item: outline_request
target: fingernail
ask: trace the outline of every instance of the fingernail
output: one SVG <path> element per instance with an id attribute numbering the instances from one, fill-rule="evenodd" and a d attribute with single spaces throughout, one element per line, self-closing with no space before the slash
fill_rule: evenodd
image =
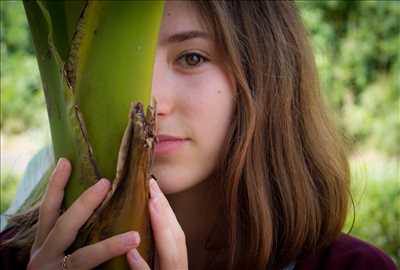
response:
<path id="1" fill-rule="evenodd" d="M 56 166 L 56 169 L 62 169 L 64 164 L 65 164 L 65 158 L 61 158 L 63 157 L 59 158 Z"/>
<path id="2" fill-rule="evenodd" d="M 94 190 L 97 192 L 101 192 L 107 189 L 109 184 L 107 179 L 103 178 L 97 182 L 94 187 Z"/>
<path id="3" fill-rule="evenodd" d="M 158 179 L 152 174 L 151 173 L 151 178 L 152 178 L 156 181 L 158 182 Z"/>
<path id="4" fill-rule="evenodd" d="M 149 182 L 151 197 L 155 198 L 155 196 L 156 198 L 159 192 L 159 188 L 157 183 L 152 177 Z"/>
<path id="5" fill-rule="evenodd" d="M 132 260 L 136 262 L 138 262 L 140 259 L 140 255 L 138 251 L 136 250 L 138 249 L 134 249 L 130 251 L 129 250 L 129 255 Z"/>
<path id="6" fill-rule="evenodd" d="M 122 236 L 122 242 L 127 246 L 133 246 L 137 245 L 140 241 L 140 237 L 138 232 L 129 232 Z"/>

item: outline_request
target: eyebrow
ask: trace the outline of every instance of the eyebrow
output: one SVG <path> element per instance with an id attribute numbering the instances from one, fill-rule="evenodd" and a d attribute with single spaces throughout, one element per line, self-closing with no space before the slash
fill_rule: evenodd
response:
<path id="1" fill-rule="evenodd" d="M 207 33 L 205 32 L 194 30 L 196 31 L 189 31 L 176 33 L 170 36 L 165 40 L 162 41 L 161 44 L 172 43 L 176 43 L 183 42 L 190 39 L 198 38 L 202 38 L 211 40 L 211 36 Z"/>

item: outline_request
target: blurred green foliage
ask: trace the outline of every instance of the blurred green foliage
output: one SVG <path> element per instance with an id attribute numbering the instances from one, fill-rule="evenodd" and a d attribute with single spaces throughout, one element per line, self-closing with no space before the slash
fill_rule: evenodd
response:
<path id="1" fill-rule="evenodd" d="M 350 208 L 344 231 L 356 236 L 384 250 L 398 265 L 400 262 L 400 193 L 398 161 L 381 159 L 374 167 L 364 162 L 353 161 L 351 165 L 352 185 L 352 196 L 354 204 L 354 209 Z"/>
<path id="2" fill-rule="evenodd" d="M 16 194 L 16 190 L 19 178 L 15 173 L 10 170 L 5 169 L 1 171 L 0 193 L 0 213 L 3 213 L 10 205 L 12 201 Z"/>
<path id="3" fill-rule="evenodd" d="M 338 125 L 345 136 L 351 140 L 352 150 L 357 153 L 367 151 L 379 152 L 381 162 L 371 162 L 363 166 L 353 160 L 352 164 L 352 189 L 355 205 L 355 221 L 351 234 L 376 245 L 384 250 L 400 264 L 400 235 L 399 231 L 400 207 L 399 160 L 400 154 L 400 5 L 398 1 L 296 1 L 310 36 L 315 53 L 323 91 L 329 105 L 335 113 Z M 47 121 L 43 93 L 30 35 L 21 1 L 0 1 L 1 93 L 1 132 L 7 134 L 17 134 L 32 128 L 43 126 L 42 122 Z M 8 206 L 14 195 L 18 177 L 12 172 L 2 171 L 1 180 L 1 213 Z M 348 230 L 351 226 L 353 216 L 351 211 L 346 224 Z"/>
<path id="4" fill-rule="evenodd" d="M 1 18 L 0 23 L 0 43 L 1 63 L 0 67 L 1 77 L 1 131 L 8 134 L 13 134 L 20 133 L 29 128 L 35 127 L 39 127 L 44 119 L 45 106 L 38 68 L 26 18 L 21 1 L 1 1 L 0 6 L 0 14 Z"/>
<path id="5" fill-rule="evenodd" d="M 345 137 L 349 139 L 350 146 L 354 153 L 371 151 L 379 153 L 381 162 L 372 162 L 362 165 L 355 161 L 351 162 L 352 180 L 352 193 L 355 205 L 355 216 L 350 212 L 345 229 L 350 229 L 354 217 L 354 225 L 350 233 L 383 249 L 398 263 L 400 263 L 400 173 L 398 160 L 400 156 L 400 3 L 396 1 L 344 1 L 332 0 L 330 1 L 296 1 L 306 27 L 309 32 L 315 54 L 323 92 L 328 104 L 335 114 L 337 124 Z"/>
<path id="6" fill-rule="evenodd" d="M 346 137 L 351 139 L 353 147 L 358 149 L 375 148 L 391 156 L 400 156 L 400 37 L 400 3 L 396 1 L 340 1 L 296 1 L 307 28 L 310 33 L 315 53 L 323 91 L 331 108 L 337 113 L 337 122 Z"/>

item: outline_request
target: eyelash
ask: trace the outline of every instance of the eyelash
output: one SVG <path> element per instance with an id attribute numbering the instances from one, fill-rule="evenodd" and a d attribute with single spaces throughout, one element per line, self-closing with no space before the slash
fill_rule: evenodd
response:
<path id="1" fill-rule="evenodd" d="M 179 57 L 178 56 L 177 62 L 182 66 L 185 68 L 192 69 L 197 67 L 204 63 L 209 61 L 209 59 L 198 53 L 194 52 L 189 52 L 191 53 L 185 53 Z M 179 62 L 187 60 L 189 56 L 196 56 L 200 58 L 199 62 L 195 65 L 190 65 L 186 63 L 179 63 Z"/>

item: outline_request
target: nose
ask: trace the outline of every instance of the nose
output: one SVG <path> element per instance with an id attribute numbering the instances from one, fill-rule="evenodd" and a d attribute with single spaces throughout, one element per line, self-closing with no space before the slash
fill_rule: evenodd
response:
<path id="1" fill-rule="evenodd" d="M 153 70 L 152 85 L 152 98 L 156 99 L 157 105 L 157 116 L 166 116 L 172 113 L 174 107 L 173 88 L 172 78 L 169 75 L 168 63 L 166 61 L 162 61 L 162 54 L 157 52 Z"/>

